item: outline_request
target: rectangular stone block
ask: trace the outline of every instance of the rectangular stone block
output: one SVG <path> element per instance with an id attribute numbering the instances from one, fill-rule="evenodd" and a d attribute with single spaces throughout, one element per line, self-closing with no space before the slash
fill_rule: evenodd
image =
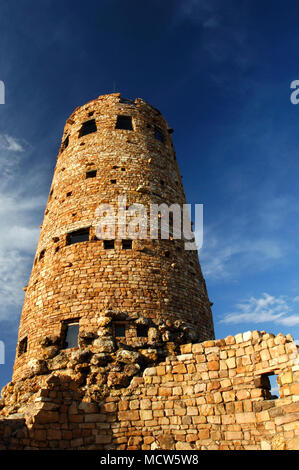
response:
<path id="1" fill-rule="evenodd" d="M 256 418 L 255 413 L 251 412 L 248 413 L 236 413 L 236 422 L 240 424 L 256 423 Z"/>
<path id="2" fill-rule="evenodd" d="M 129 410 L 127 411 L 120 411 L 118 412 L 118 416 L 119 420 L 132 421 L 139 420 L 139 411 L 137 410 Z"/>

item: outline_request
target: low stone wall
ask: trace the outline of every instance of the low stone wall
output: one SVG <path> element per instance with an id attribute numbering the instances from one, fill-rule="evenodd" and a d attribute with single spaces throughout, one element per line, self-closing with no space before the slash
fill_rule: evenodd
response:
<path id="1" fill-rule="evenodd" d="M 130 450 L 173 449 L 180 450 L 221 449 L 235 450 L 298 449 L 299 433 L 299 365 L 296 345 L 290 335 L 274 335 L 256 331 L 229 337 L 219 340 L 181 346 L 181 355 L 169 357 L 154 367 L 147 368 L 141 377 L 134 377 L 128 387 L 114 390 L 100 402 L 82 402 L 82 395 L 71 378 L 61 371 L 48 376 L 45 386 L 36 393 L 28 411 L 24 413 L 26 424 L 25 429 L 23 420 L 19 420 L 19 427 L 16 433 L 12 430 L 12 420 L 0 421 L 0 448 L 41 449 L 109 449 Z M 276 398 L 270 394 L 269 376 L 273 374 L 277 375 L 280 397 Z"/>
<path id="2" fill-rule="evenodd" d="M 30 445 L 30 442 L 28 438 L 28 431 L 25 420 L 22 416 L 17 416 L 17 414 L 14 418 L 13 416 L 8 419 L 0 420 L 0 450 L 16 450 L 22 448 L 27 445 Z"/>

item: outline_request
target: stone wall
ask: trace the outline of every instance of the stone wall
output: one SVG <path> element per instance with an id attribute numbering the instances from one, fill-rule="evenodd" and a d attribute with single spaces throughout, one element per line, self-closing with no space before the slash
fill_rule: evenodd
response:
<path id="1" fill-rule="evenodd" d="M 223 339 L 195 344 L 181 345 L 181 355 L 167 357 L 165 361 L 144 370 L 142 377 L 133 377 L 128 387 L 110 389 L 110 394 L 98 401 L 86 397 L 74 379 L 62 370 L 46 375 L 43 385 L 34 389 L 18 420 L 14 414 L 10 420 L 7 415 L 0 423 L 0 436 L 1 448 L 36 449 L 107 449 L 130 450 L 174 449 L 179 450 L 221 449 L 236 450 L 298 449 L 299 431 L 299 365 L 296 345 L 290 335 L 275 335 L 254 331 L 227 337 Z M 279 399 L 272 395 L 268 377 L 275 373 L 279 387 Z"/>
<path id="2" fill-rule="evenodd" d="M 135 322 L 142 317 L 146 318 L 150 327 L 158 328 L 167 322 L 177 326 L 175 343 L 170 335 L 168 341 L 177 344 L 178 328 L 184 337 L 183 342 L 195 342 L 215 338 L 210 302 L 198 259 L 197 250 L 184 250 L 184 240 L 176 237 L 170 223 L 170 234 L 166 239 L 150 237 L 150 227 L 148 222 L 145 236 L 135 237 L 121 233 L 122 223 L 118 224 L 116 233 L 108 237 L 114 240 L 114 246 L 108 249 L 102 239 L 96 235 L 96 226 L 103 217 L 96 212 L 99 205 L 110 204 L 118 218 L 118 198 L 125 195 L 127 222 L 134 220 L 135 211 L 129 208 L 134 204 L 143 205 L 149 218 L 151 204 L 177 205 L 181 207 L 186 201 L 169 126 L 159 111 L 142 99 L 131 101 L 121 99 L 119 93 L 102 96 L 76 109 L 66 123 L 50 190 L 30 279 L 24 289 L 26 293 L 20 322 L 17 352 L 14 367 L 14 381 L 22 378 L 31 360 L 44 360 L 44 347 L 45 337 L 56 336 L 55 348 L 63 349 L 64 330 L 69 322 L 78 321 L 81 334 L 96 334 L 99 328 L 98 319 L 106 316 L 106 309 L 113 310 L 114 320 L 128 322 L 127 336 L 121 341 L 129 343 L 140 341 L 136 333 Z M 70 243 L 71 233 L 86 229 L 88 238 L 76 243 Z M 132 129 L 117 129 L 118 116 L 125 116 L 131 120 Z M 91 132 L 82 135 L 82 127 L 92 121 L 94 126 Z M 105 333 L 107 340 L 114 340 L 110 324 Z M 130 248 L 124 246 L 123 241 L 133 238 Z M 165 220 L 162 209 L 160 219 Z"/>

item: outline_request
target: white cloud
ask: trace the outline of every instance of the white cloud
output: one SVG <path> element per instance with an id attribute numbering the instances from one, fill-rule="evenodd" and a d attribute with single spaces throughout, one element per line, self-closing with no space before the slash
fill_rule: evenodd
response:
<path id="1" fill-rule="evenodd" d="M 24 149 L 24 144 L 21 140 L 9 135 L 5 134 L 0 134 L 0 149 L 5 150 L 9 152 L 24 152 L 25 148 Z"/>
<path id="2" fill-rule="evenodd" d="M 0 158 L 2 170 L 0 176 L 0 218 L 1 222 L 0 241 L 0 320 L 15 320 L 21 309 L 24 297 L 23 286 L 27 284 L 29 272 L 31 265 L 40 230 L 36 221 L 36 215 L 42 213 L 42 207 L 44 203 L 44 198 L 35 196 L 36 186 L 33 182 L 36 177 L 36 172 L 31 176 L 24 177 L 20 168 L 20 160 L 14 152 L 21 152 L 18 146 L 17 140 L 9 141 L 5 149 L 1 148 L 4 141 L 0 137 Z"/>
<path id="3" fill-rule="evenodd" d="M 260 298 L 252 297 L 235 306 L 235 311 L 231 313 L 227 313 L 220 322 L 223 323 L 239 324 L 246 323 L 261 323 L 270 322 L 286 326 L 292 326 L 299 325 L 299 314 L 291 314 L 292 310 L 292 307 L 289 303 L 283 296 L 276 297 L 264 292 Z"/>
<path id="4" fill-rule="evenodd" d="M 210 279 L 218 279 L 230 277 L 239 276 L 246 270 L 258 269 L 265 270 L 274 263 L 282 259 L 287 250 L 287 246 L 281 244 L 281 242 L 273 238 L 266 238 L 266 236 L 256 237 L 251 239 L 246 232 L 246 227 L 238 230 L 231 230 L 227 232 L 227 225 L 220 223 L 219 227 L 212 228 L 204 226 L 204 233 L 203 246 L 199 253 L 200 260 L 205 276 Z"/>

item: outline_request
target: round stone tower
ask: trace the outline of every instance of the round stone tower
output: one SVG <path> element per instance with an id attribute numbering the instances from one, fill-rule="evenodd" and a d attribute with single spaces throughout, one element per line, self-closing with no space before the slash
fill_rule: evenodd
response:
<path id="1" fill-rule="evenodd" d="M 147 363 L 155 361 L 159 356 L 174 352 L 179 344 L 215 338 L 210 303 L 198 260 L 197 250 L 185 250 L 184 240 L 176 238 L 171 231 L 168 239 L 139 238 L 129 237 L 116 230 L 114 235 L 100 239 L 97 232 L 97 225 L 105 213 L 100 214 L 97 207 L 108 204 L 114 208 L 116 216 L 120 197 L 125 197 L 125 209 L 129 211 L 132 204 L 142 204 L 149 215 L 151 204 L 186 204 L 183 188 L 171 136 L 172 131 L 160 112 L 142 99 L 131 100 L 123 99 L 116 93 L 102 96 L 76 109 L 66 123 L 45 213 L 30 280 L 28 284 L 20 324 L 13 378 L 14 382 L 27 374 L 43 374 L 62 368 L 61 354 L 78 354 L 83 350 L 92 354 L 113 356 L 114 360 L 120 359 L 125 352 L 147 359 Z M 91 359 L 80 360 L 89 364 Z M 159 212 L 158 217 L 163 218 L 163 212 Z M 55 362 L 57 354 L 61 360 Z"/>

